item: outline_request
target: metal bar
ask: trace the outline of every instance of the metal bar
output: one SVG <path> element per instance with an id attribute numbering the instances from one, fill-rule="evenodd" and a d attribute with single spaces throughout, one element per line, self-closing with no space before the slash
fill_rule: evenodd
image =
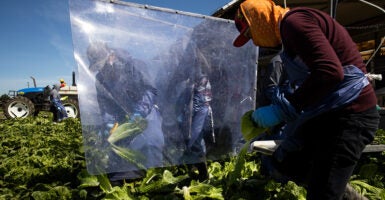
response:
<path id="1" fill-rule="evenodd" d="M 374 152 L 381 152 L 385 151 L 385 145 L 367 145 L 363 151 L 363 152 L 367 153 Z"/>
<path id="2" fill-rule="evenodd" d="M 189 12 L 183 11 L 167 8 L 158 7 L 145 4 L 141 4 L 129 2 L 127 2 L 120 0 L 99 0 L 97 1 L 103 2 L 120 5 L 134 7 L 141 8 L 158 11 L 173 13 L 178 14 L 206 19 L 208 18 L 213 19 L 220 21 L 229 22 L 229 23 L 233 21 L 231 20 L 225 19 L 211 16 L 200 14 Z"/>
<path id="3" fill-rule="evenodd" d="M 251 149 L 254 151 L 260 152 L 264 154 L 272 154 L 278 147 L 282 140 L 263 140 L 261 141 L 255 141 L 252 143 L 251 144 Z M 385 151 L 385 144 L 375 145 L 369 144 L 371 145 L 367 145 L 363 151 L 365 153 L 377 152 L 381 152 Z"/>

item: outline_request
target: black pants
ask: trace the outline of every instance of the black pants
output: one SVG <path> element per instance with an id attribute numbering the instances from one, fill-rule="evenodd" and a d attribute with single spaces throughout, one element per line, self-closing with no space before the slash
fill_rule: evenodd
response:
<path id="1" fill-rule="evenodd" d="M 301 151 L 289 153 L 281 163 L 276 162 L 278 170 L 283 174 L 300 184 L 304 184 L 307 190 L 307 199 L 310 200 L 318 199 L 322 200 L 341 199 L 351 175 L 366 145 L 372 142 L 379 123 L 379 115 L 377 109 L 373 108 L 360 113 L 350 113 L 338 111 L 327 113 L 312 119 L 307 122 L 300 127 L 297 133 L 303 137 L 305 142 L 304 147 Z"/>

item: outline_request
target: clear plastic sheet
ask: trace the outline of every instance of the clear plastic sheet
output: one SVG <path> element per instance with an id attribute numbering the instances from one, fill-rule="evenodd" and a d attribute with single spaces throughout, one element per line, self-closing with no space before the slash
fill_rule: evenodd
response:
<path id="1" fill-rule="evenodd" d="M 232 47 L 232 41 L 238 33 L 233 23 L 225 20 L 179 12 L 172 12 L 168 9 L 149 9 L 137 4 L 82 0 L 70 0 L 70 14 L 75 58 L 78 64 L 78 81 L 80 110 L 88 173 L 95 174 L 120 172 L 124 178 L 137 178 L 143 170 L 150 168 L 201 162 L 205 159 L 216 160 L 235 152 L 242 141 L 240 130 L 240 120 L 243 113 L 254 108 L 257 49 L 251 43 L 241 48 Z"/>

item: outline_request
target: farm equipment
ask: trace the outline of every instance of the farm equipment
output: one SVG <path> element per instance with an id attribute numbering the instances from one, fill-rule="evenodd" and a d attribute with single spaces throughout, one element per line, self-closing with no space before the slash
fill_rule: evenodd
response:
<path id="1" fill-rule="evenodd" d="M 49 95 L 52 88 L 49 85 L 45 87 L 36 87 L 35 79 L 31 77 L 33 79 L 35 87 L 31 88 L 25 88 L 15 91 L 13 90 L 9 91 L 10 99 L 3 103 L 3 109 L 5 117 L 9 119 L 16 118 L 24 118 L 32 115 L 37 116 L 40 111 L 52 111 L 52 106 Z M 67 112 L 68 117 L 76 118 L 79 117 L 78 95 L 77 88 L 75 81 L 75 74 L 73 71 L 72 78 L 72 85 L 65 86 L 60 89 L 59 93 L 64 100 L 61 100 Z"/>

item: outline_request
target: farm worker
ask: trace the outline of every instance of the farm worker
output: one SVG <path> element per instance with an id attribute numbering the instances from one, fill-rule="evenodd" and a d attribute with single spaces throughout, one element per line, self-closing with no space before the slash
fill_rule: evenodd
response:
<path id="1" fill-rule="evenodd" d="M 207 75 L 202 74 L 198 76 L 196 81 L 192 85 L 192 95 L 190 101 L 192 101 L 192 113 L 189 113 L 191 118 L 191 122 L 190 126 L 191 132 L 189 136 L 186 136 L 186 150 L 183 155 L 184 162 L 188 163 L 192 161 L 198 162 L 191 165 L 187 165 L 193 170 L 195 167 L 199 172 L 197 176 L 198 180 L 203 181 L 209 177 L 207 169 L 206 158 L 206 144 L 204 136 L 208 131 L 213 137 L 212 120 L 213 117 L 211 104 L 212 98 L 211 84 Z M 188 120 L 187 113 L 182 113 L 186 116 L 181 117 L 179 123 L 186 124 Z M 195 177 L 195 176 L 190 170 L 190 176 Z M 188 93 L 184 95 L 191 95 L 191 92 L 186 92 Z M 191 90 L 190 88 L 185 91 Z"/>
<path id="2" fill-rule="evenodd" d="M 103 125 L 103 132 L 107 129 L 109 133 L 113 124 L 123 124 L 127 122 L 133 123 L 137 120 L 143 119 L 147 122 L 144 130 L 133 138 L 126 138 L 119 141 L 115 145 L 132 150 L 139 155 L 136 163 L 128 161 L 113 152 L 109 156 L 109 163 L 107 168 L 109 181 L 118 184 L 122 184 L 124 179 L 135 179 L 145 176 L 145 171 L 137 165 L 138 163 L 146 168 L 159 167 L 163 167 L 163 149 L 165 144 L 164 137 L 161 125 L 162 119 L 157 102 L 157 90 L 150 80 L 147 76 L 147 64 L 143 61 L 132 56 L 127 50 L 119 48 L 112 48 L 103 42 L 90 43 L 87 53 L 90 63 L 90 69 L 96 72 L 95 77 L 95 84 L 99 109 L 102 115 Z"/>
<path id="3" fill-rule="evenodd" d="M 60 81 L 60 88 L 67 86 L 66 85 L 66 84 L 63 78 L 61 78 Z"/>
<path id="4" fill-rule="evenodd" d="M 274 48 L 283 44 L 282 57 L 284 69 L 287 73 L 291 84 L 298 88 L 290 95 L 284 95 L 278 88 L 270 105 L 257 108 L 252 114 L 252 118 L 260 127 L 271 127 L 283 121 L 287 123 L 284 130 L 286 137 L 272 156 L 272 161 L 278 172 L 292 180 L 305 185 L 307 190 L 307 199 L 341 199 L 349 179 L 366 145 L 372 142 L 379 123 L 379 115 L 376 109 L 376 97 L 373 89 L 365 75 L 366 69 L 356 45 L 343 26 L 327 14 L 315 9 L 301 7 L 289 9 L 278 6 L 271 0 L 245 0 L 240 6 L 235 17 L 235 24 L 240 33 L 233 43 L 235 47 L 241 47 L 251 39 L 255 45 L 264 48 Z"/>
<path id="5" fill-rule="evenodd" d="M 176 56 L 180 55 L 175 63 L 172 61 L 168 67 L 171 73 L 166 75 L 168 81 L 163 81 L 165 90 L 162 94 L 164 98 L 162 107 L 163 109 L 162 115 L 164 119 L 163 127 L 168 136 L 168 141 L 175 141 L 175 147 L 182 150 L 183 154 L 175 161 L 186 166 L 190 178 L 198 180 L 201 182 L 209 178 L 209 173 L 207 165 L 207 161 L 215 151 L 214 156 L 220 153 L 227 153 L 232 144 L 230 141 L 226 141 L 232 133 L 229 129 L 220 127 L 231 127 L 228 120 L 228 116 L 234 116 L 237 111 L 226 111 L 226 116 L 224 110 L 229 107 L 231 96 L 237 96 L 241 90 L 233 89 L 230 93 L 228 69 L 228 63 L 236 61 L 223 59 L 231 53 L 226 49 L 218 48 L 218 37 L 224 36 L 226 28 L 214 21 L 207 20 L 194 27 L 189 38 L 185 38 L 179 42 L 186 45 L 173 46 L 171 52 L 178 52 Z M 219 36 L 218 31 L 223 35 Z"/>
<path id="6" fill-rule="evenodd" d="M 50 92 L 50 97 L 54 110 L 54 119 L 57 119 L 58 122 L 60 122 L 64 119 L 68 118 L 66 110 L 61 101 L 61 97 L 59 93 L 60 87 L 60 85 L 59 84 L 55 84 Z"/>

